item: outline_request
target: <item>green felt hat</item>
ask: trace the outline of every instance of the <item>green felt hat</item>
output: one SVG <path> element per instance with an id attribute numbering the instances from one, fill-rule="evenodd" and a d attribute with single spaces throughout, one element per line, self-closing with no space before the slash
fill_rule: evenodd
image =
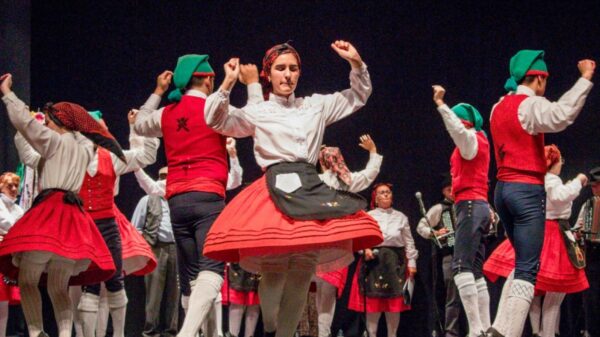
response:
<path id="1" fill-rule="evenodd" d="M 180 57 L 175 68 L 173 78 L 173 82 L 176 88 L 170 93 L 168 97 L 170 101 L 180 101 L 186 87 L 193 76 L 214 76 L 215 74 L 208 61 L 209 56 L 207 55 L 188 54 Z"/>
<path id="2" fill-rule="evenodd" d="M 482 131 L 483 119 L 481 115 L 477 109 L 471 105 L 466 103 L 460 103 L 451 108 L 451 109 L 456 115 L 459 119 L 464 120 L 472 124 L 476 131 Z"/>
<path id="3" fill-rule="evenodd" d="M 93 111 L 88 111 L 88 114 L 93 117 L 96 121 L 100 121 L 102 118 L 102 112 L 99 110 L 95 110 Z"/>
<path id="4" fill-rule="evenodd" d="M 512 57 L 510 61 L 510 78 L 506 81 L 505 88 L 508 91 L 516 91 L 519 82 L 527 75 L 540 75 L 547 76 L 549 75 L 547 66 L 544 60 L 544 51 L 540 50 L 521 50 Z"/>

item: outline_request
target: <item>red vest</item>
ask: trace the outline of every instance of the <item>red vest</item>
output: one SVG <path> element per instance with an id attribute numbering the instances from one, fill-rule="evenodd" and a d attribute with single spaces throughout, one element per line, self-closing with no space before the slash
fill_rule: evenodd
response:
<path id="1" fill-rule="evenodd" d="M 86 172 L 81 189 L 79 194 L 83 201 L 85 210 L 89 213 L 94 220 L 109 218 L 114 218 L 115 214 L 113 210 L 114 194 L 114 189 L 116 178 L 112 161 L 110 154 L 106 149 L 100 147 L 97 149 L 98 163 L 96 175 L 92 177 Z"/>
<path id="2" fill-rule="evenodd" d="M 166 198 L 182 193 L 193 191 L 211 192 L 224 196 L 228 173 L 228 163 L 225 145 L 225 137 L 217 133 L 206 125 L 204 118 L 205 99 L 188 95 L 184 95 L 179 103 L 171 104 L 164 108 L 161 123 L 169 172 L 167 176 Z"/>
<path id="3" fill-rule="evenodd" d="M 499 181 L 528 183 L 533 184 L 544 184 L 544 177 L 546 173 L 546 168 L 544 150 L 544 135 L 540 133 L 534 136 L 527 133 L 523 128 L 518 119 L 518 109 L 521 102 L 527 98 L 527 95 L 507 95 L 496 106 L 492 111 L 491 124 L 491 133 L 494 144 L 495 156 L 498 169 L 497 177 Z"/>
<path id="4" fill-rule="evenodd" d="M 483 132 L 476 132 L 478 147 L 477 155 L 472 160 L 467 160 L 461 157 L 459 149 L 455 148 L 450 160 L 452 180 L 452 191 L 456 203 L 465 200 L 482 200 L 487 201 L 488 197 L 488 174 L 490 158 L 489 141 Z"/>

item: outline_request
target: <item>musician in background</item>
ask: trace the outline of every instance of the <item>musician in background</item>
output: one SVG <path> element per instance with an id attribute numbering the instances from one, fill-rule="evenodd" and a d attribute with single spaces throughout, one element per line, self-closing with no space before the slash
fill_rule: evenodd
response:
<path id="1" fill-rule="evenodd" d="M 452 261 L 455 241 L 453 232 L 456 224 L 456 216 L 453 207 L 454 203 L 454 199 L 452 195 L 452 182 L 449 175 L 445 175 L 441 187 L 441 191 L 444 198 L 441 202 L 435 205 L 428 210 L 426 215 L 427 219 L 424 216 L 419 222 L 416 230 L 419 235 L 428 240 L 433 240 L 436 236 L 436 246 L 437 251 L 432 251 L 432 268 L 437 271 L 437 264 L 441 262 L 446 297 L 445 298 L 444 336 L 449 337 L 457 337 L 463 335 L 459 330 L 459 320 L 461 309 L 461 304 L 457 289 L 453 279 L 452 266 Z M 432 281 L 437 283 L 437 276 Z M 435 290 L 431 296 L 436 296 Z M 437 310 L 437 308 L 432 308 L 432 310 Z M 432 331 L 437 328 L 432 327 Z M 439 241 L 440 246 L 437 245 Z"/>
<path id="2" fill-rule="evenodd" d="M 489 297 L 487 286 L 482 270 L 485 253 L 484 235 L 488 232 L 491 219 L 491 211 L 487 201 L 488 189 L 488 176 L 490 157 L 489 143 L 486 134 L 482 131 L 483 119 L 475 107 L 469 104 L 461 103 L 450 109 L 444 102 L 445 89 L 438 85 L 433 85 L 433 99 L 442 118 L 448 132 L 456 146 L 451 156 L 450 161 L 452 180 L 452 191 L 455 201 L 454 207 L 457 215 L 457 228 L 455 234 L 456 242 L 452 264 L 454 278 L 469 325 L 469 337 L 482 336 L 491 325 L 490 320 Z"/>
<path id="3" fill-rule="evenodd" d="M 585 244 L 586 266 L 586 275 L 588 279 L 590 287 L 583 293 L 583 305 L 585 321 L 585 332 L 584 336 L 589 337 L 600 336 L 600 296 L 600 167 L 596 167 L 589 172 L 589 180 L 593 196 L 585 202 L 580 211 L 575 228 L 579 229 L 583 236 Z"/>

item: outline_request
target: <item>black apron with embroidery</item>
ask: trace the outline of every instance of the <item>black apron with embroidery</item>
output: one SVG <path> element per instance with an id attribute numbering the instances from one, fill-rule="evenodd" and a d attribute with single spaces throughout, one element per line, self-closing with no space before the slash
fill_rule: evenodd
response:
<path id="1" fill-rule="evenodd" d="M 566 234 L 571 228 L 568 220 L 560 219 L 558 221 L 559 225 L 559 229 L 567 250 L 570 261 L 576 269 L 585 269 L 586 265 L 585 253 L 581 246 L 575 241 L 574 243 Z"/>
<path id="2" fill-rule="evenodd" d="M 406 266 L 405 247 L 378 247 L 373 250 L 380 250 L 375 259 L 368 261 L 363 261 L 360 269 L 359 278 L 359 289 L 361 294 L 371 298 L 393 298 L 403 296 L 403 288 L 406 281 L 405 272 Z"/>
<path id="3" fill-rule="evenodd" d="M 271 198 L 278 209 L 286 215 L 294 219 L 301 220 L 323 220 L 342 217 L 355 213 L 366 208 L 367 204 L 366 200 L 360 195 L 353 193 L 334 189 L 325 184 L 319 177 L 314 165 L 308 163 L 298 162 L 296 163 L 281 163 L 273 165 L 267 168 L 266 175 L 266 179 L 268 188 Z M 301 185 L 293 191 L 287 192 L 276 187 L 277 176 L 284 174 L 294 174 L 298 175 Z"/>
<path id="4" fill-rule="evenodd" d="M 233 263 L 229 265 L 228 271 L 228 275 L 229 287 L 237 291 L 246 292 L 257 291 L 260 278 L 260 275 L 256 274 L 250 273 L 244 270 L 237 264 Z"/>

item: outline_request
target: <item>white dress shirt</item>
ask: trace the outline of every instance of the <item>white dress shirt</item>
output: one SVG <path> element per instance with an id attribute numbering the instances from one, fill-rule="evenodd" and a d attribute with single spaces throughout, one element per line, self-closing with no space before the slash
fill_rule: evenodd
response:
<path id="1" fill-rule="evenodd" d="M 433 234 L 433 227 L 437 226 L 441 220 L 442 210 L 443 212 L 443 207 L 441 203 L 438 203 L 433 206 L 427 211 L 426 215 L 427 219 L 425 217 L 421 218 L 417 226 L 416 230 L 418 234 L 422 237 L 426 239 L 430 239 Z M 431 224 L 431 227 L 428 225 Z"/>
<path id="2" fill-rule="evenodd" d="M 56 188 L 75 192 L 79 192 L 88 165 L 93 155 L 93 143 L 78 132 L 68 132 L 60 134 L 41 124 L 32 117 L 29 108 L 12 92 L 1 97 L 7 108 L 9 117 L 12 123 L 37 153 L 40 155 L 34 167 L 38 166 L 39 158 L 44 158 L 43 169 L 40 173 L 40 185 L 42 189 Z"/>
<path id="3" fill-rule="evenodd" d="M 536 96 L 534 91 L 530 88 L 523 85 L 519 85 L 515 94 L 522 94 L 530 96 L 521 102 L 518 109 L 518 118 L 521 125 L 526 132 L 532 135 L 540 133 L 554 133 L 562 131 L 568 126 L 572 124 L 581 110 L 590 91 L 594 84 L 581 76 L 570 90 L 564 93 L 558 101 L 552 102 L 541 96 Z"/>
<path id="4" fill-rule="evenodd" d="M 14 200 L 10 199 L 9 197 L 2 193 L 0 193 L 0 235 L 6 235 L 11 227 L 23 216 L 24 212 L 19 205 L 16 204 Z"/>
<path id="5" fill-rule="evenodd" d="M 376 153 L 370 153 L 369 160 L 364 170 L 356 172 L 351 172 L 351 184 L 347 185 L 339 179 L 337 175 L 332 171 L 328 169 L 319 175 L 319 178 L 327 185 L 337 190 L 342 190 L 357 193 L 369 187 L 375 179 L 379 173 L 383 157 Z"/>
<path id="6" fill-rule="evenodd" d="M 238 138 L 252 136 L 254 141 L 254 152 L 256 160 L 259 166 L 264 169 L 269 166 L 281 162 L 307 162 L 315 165 L 318 159 L 319 150 L 322 143 L 325 127 L 353 113 L 365 104 L 372 91 L 370 77 L 364 62 L 361 68 L 350 70 L 350 89 L 327 95 L 316 94 L 303 98 L 296 98 L 294 94 L 286 98 L 271 94 L 268 101 L 264 101 L 254 104 L 249 104 L 241 109 L 232 109 L 229 105 L 229 92 L 219 90 L 208 97 L 205 108 L 205 119 L 207 124 L 221 134 Z"/>
<path id="7" fill-rule="evenodd" d="M 559 176 L 548 172 L 545 177 L 546 203 L 546 219 L 569 219 L 571 215 L 571 211 L 573 202 L 579 195 L 582 188 L 581 181 L 578 179 L 574 179 L 564 184 Z"/>
<path id="8" fill-rule="evenodd" d="M 409 267 L 416 268 L 416 260 L 418 257 L 418 252 L 415 246 L 408 221 L 408 218 L 401 212 L 390 207 L 387 209 L 377 208 L 367 212 L 377 221 L 382 232 L 384 241 L 376 247 L 384 246 L 395 247 L 404 247 Z"/>
<path id="9" fill-rule="evenodd" d="M 438 107 L 437 109 L 441 116 L 448 132 L 459 151 L 462 158 L 466 160 L 471 160 L 477 155 L 478 147 L 478 143 L 475 128 L 467 129 L 460 119 L 456 115 L 446 104 Z"/>

